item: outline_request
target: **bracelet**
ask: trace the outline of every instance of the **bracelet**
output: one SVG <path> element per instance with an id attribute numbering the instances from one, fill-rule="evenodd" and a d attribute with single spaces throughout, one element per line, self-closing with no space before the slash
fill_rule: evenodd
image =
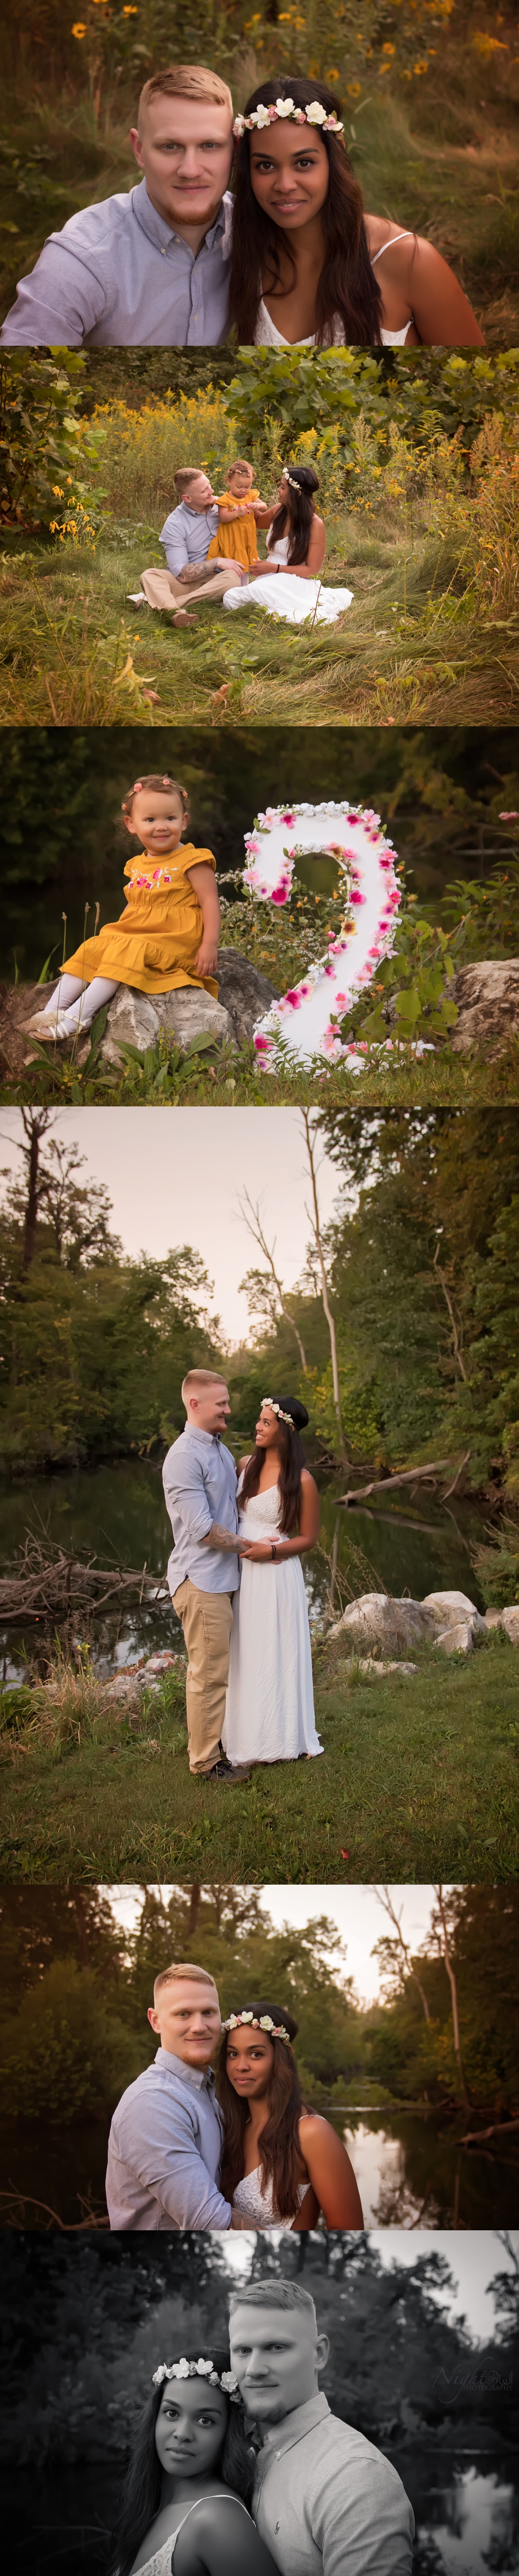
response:
<path id="1" fill-rule="evenodd" d="M 275 1543 L 271 1541 L 271 1557 L 273 1561 L 276 1561 L 276 1550 Z"/>

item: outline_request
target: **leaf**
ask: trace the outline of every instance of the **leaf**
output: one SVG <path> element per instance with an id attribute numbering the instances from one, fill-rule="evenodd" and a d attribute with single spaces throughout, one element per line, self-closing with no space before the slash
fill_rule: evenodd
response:
<path id="1" fill-rule="evenodd" d="M 419 996 L 415 990 L 409 989 L 397 994 L 395 1002 L 395 1010 L 398 1018 L 410 1026 L 414 1026 L 421 1017 L 421 1008 Z"/>

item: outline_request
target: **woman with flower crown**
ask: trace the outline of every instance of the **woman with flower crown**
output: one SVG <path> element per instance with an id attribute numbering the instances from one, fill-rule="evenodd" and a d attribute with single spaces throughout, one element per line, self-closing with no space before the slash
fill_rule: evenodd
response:
<path id="1" fill-rule="evenodd" d="M 238 1544 L 241 1566 L 240 1588 L 235 1600 L 222 1745 L 231 1764 L 289 1761 L 323 1752 L 315 1727 L 309 1619 L 301 1559 L 315 1544 L 319 1528 L 319 1499 L 316 1484 L 306 1465 L 299 1435 L 309 1419 L 306 1409 L 295 1397 L 268 1397 L 262 1401 L 254 1452 L 240 1462 L 237 1496 L 239 1509 Z"/>
<path id="2" fill-rule="evenodd" d="M 308 618 L 313 623 L 334 622 L 352 603 L 353 593 L 345 587 L 322 587 L 322 573 L 326 550 L 325 524 L 316 510 L 314 497 L 320 486 L 314 468 L 297 464 L 284 468 L 278 488 L 277 509 L 260 503 L 255 506 L 256 525 L 267 528 L 267 560 L 254 560 L 249 564 L 247 585 L 226 590 L 222 605 L 231 611 L 251 604 L 263 607 L 290 623 L 299 623 Z"/>
<path id="3" fill-rule="evenodd" d="M 132 2438 L 131 2461 L 123 2493 L 113 2560 L 113 2576 L 171 2576 L 219 2576 L 275 2576 L 273 2557 L 257 2533 L 249 2509 L 256 2473 L 255 2453 L 247 2440 L 244 2411 L 235 2376 L 229 2369 L 229 2353 L 215 2348 L 210 2356 L 181 2355 L 157 2366 L 147 2402 Z"/>
<path id="4" fill-rule="evenodd" d="M 233 125 L 237 144 L 229 301 L 238 342 L 283 347 L 294 345 L 407 346 L 483 346 L 483 336 L 469 304 L 451 269 L 429 241 L 395 220 L 364 212 L 361 191 L 344 146 L 344 130 L 332 89 L 307 78 L 263 81 Z"/>
<path id="5" fill-rule="evenodd" d="M 225 2128 L 221 2186 L 233 2207 L 233 2226 L 238 2220 L 244 2229 L 266 2230 L 275 2225 L 298 2232 L 315 2228 L 320 2211 L 328 2229 L 362 2229 L 363 2213 L 353 2168 L 345 2148 L 328 2121 L 305 2106 L 292 2045 L 299 2027 L 289 2012 L 270 2001 L 259 2000 L 231 2013 L 224 2022 L 217 2060 L 217 2092 Z"/>

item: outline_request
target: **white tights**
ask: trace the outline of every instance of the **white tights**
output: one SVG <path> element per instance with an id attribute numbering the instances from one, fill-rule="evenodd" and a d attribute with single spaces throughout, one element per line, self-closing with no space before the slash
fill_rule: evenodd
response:
<path id="1" fill-rule="evenodd" d="M 99 1009 L 112 998 L 117 989 L 117 984 L 97 976 L 89 985 L 68 974 L 63 974 L 56 989 L 45 1006 L 44 1016 L 55 1016 L 57 1012 L 66 1019 L 67 1034 L 74 1034 L 79 1026 L 86 1031 Z"/>

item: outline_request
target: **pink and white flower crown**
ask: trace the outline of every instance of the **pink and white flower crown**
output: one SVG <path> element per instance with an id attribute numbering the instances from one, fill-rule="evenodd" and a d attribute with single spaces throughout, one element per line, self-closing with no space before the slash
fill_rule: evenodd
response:
<path id="1" fill-rule="evenodd" d="M 250 2025 L 263 2031 L 272 2039 L 279 2038 L 291 2045 L 288 2033 L 283 2025 L 275 2026 L 271 2015 L 264 2015 L 259 2018 L 250 2009 L 229 2016 L 222 2024 L 222 2030 L 230 2031 L 240 2026 Z"/>
<path id="2" fill-rule="evenodd" d="M 195 2376 L 206 2379 L 209 2385 L 221 2387 L 232 2402 L 239 2403 L 240 2399 L 237 2376 L 229 2370 L 219 2374 L 212 2360 L 201 2357 L 196 2361 L 189 2361 L 183 2356 L 179 2361 L 172 2364 L 161 2363 L 153 2374 L 152 2385 L 158 2387 L 171 2380 L 184 2381 Z"/>
<path id="3" fill-rule="evenodd" d="M 273 1411 L 278 1418 L 287 1424 L 289 1428 L 293 1431 L 295 1427 L 292 1416 L 281 1408 L 278 1402 L 268 1396 L 261 1399 L 262 1409 L 267 1407 Z"/>
<path id="4" fill-rule="evenodd" d="M 339 135 L 343 133 L 343 122 L 338 119 L 334 111 L 328 113 L 320 101 L 316 100 L 309 103 L 305 109 L 296 106 L 292 97 L 266 105 L 262 103 L 248 115 L 240 114 L 234 120 L 233 135 L 241 140 L 245 130 L 264 129 L 273 122 L 281 120 L 293 121 L 299 124 L 305 123 Z"/>

